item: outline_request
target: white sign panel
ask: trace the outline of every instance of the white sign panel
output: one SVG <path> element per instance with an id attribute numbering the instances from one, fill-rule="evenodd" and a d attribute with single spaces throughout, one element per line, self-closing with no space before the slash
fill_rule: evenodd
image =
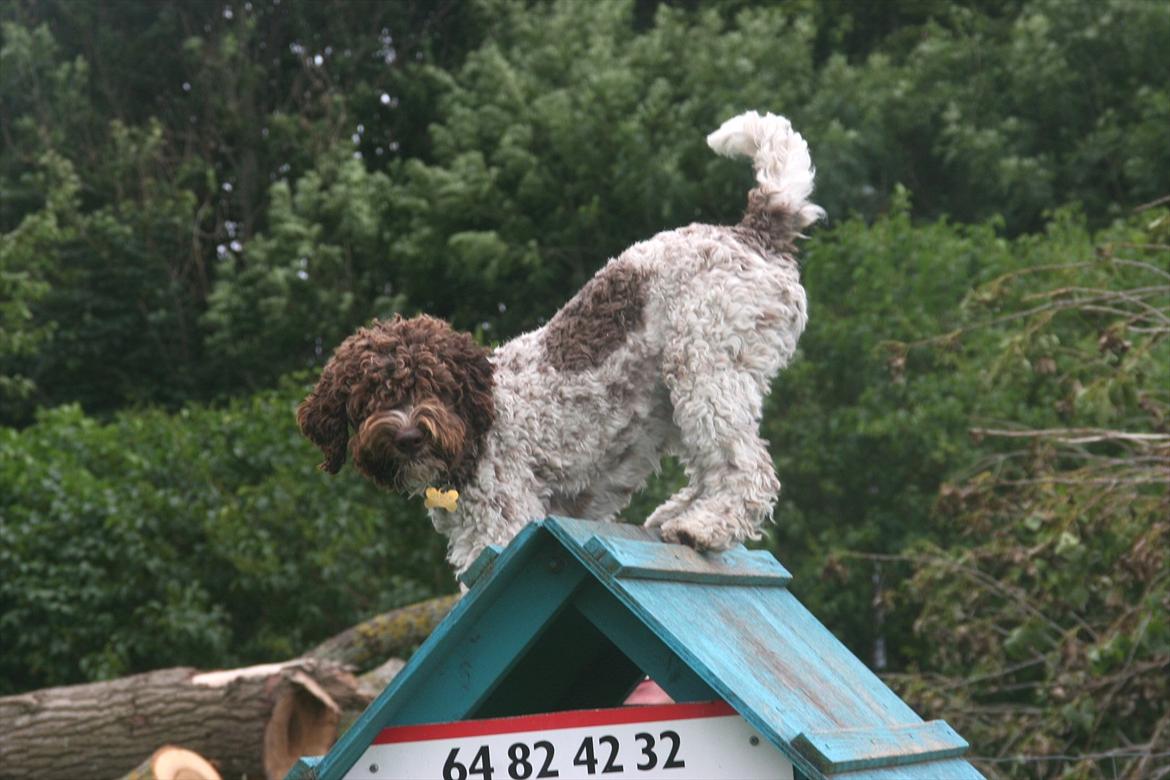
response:
<path id="1" fill-rule="evenodd" d="M 615 708 L 424 725 L 392 727 L 383 730 L 348 773 L 345 780 L 611 780 L 648 780 L 660 777 L 675 780 L 793 780 L 793 765 L 723 701 Z"/>

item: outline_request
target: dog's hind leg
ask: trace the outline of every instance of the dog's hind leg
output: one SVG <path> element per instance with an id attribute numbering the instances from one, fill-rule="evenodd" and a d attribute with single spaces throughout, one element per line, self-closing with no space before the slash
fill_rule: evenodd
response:
<path id="1" fill-rule="evenodd" d="M 772 302 L 754 306 L 751 294 L 725 278 L 713 284 L 709 279 L 701 293 L 679 296 L 670 312 L 672 332 L 663 355 L 663 379 L 669 391 L 681 443 L 680 457 L 690 478 L 689 485 L 669 500 L 646 523 L 660 528 L 663 539 L 685 543 L 700 549 L 724 549 L 747 538 L 757 538 L 764 521 L 771 515 L 780 487 L 766 444 L 758 435 L 763 403 L 772 376 L 790 358 L 797 339 L 783 328 L 766 327 L 760 323 L 776 325 L 788 318 Z"/>
<path id="2" fill-rule="evenodd" d="M 650 517 L 647 525 L 659 525 L 663 540 L 684 543 L 699 549 L 725 549 L 748 538 L 758 538 L 760 527 L 772 511 L 780 486 L 764 442 L 756 435 L 758 415 L 753 408 L 759 406 L 758 393 L 749 377 L 725 374 L 703 377 L 701 382 L 681 382 L 672 394 L 675 399 L 675 415 L 682 433 L 684 462 L 692 482 Z"/>
<path id="3" fill-rule="evenodd" d="M 676 492 L 655 510 L 645 522 L 644 526 L 648 528 L 659 528 L 685 511 L 689 507 L 699 491 L 698 485 L 689 483 Z M 688 478 L 693 479 L 688 468 Z"/>

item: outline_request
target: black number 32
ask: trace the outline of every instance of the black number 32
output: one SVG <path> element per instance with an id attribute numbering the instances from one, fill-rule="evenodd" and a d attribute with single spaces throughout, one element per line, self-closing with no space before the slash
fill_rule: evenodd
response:
<path id="1" fill-rule="evenodd" d="M 641 743 L 641 753 L 645 758 L 645 762 L 640 762 L 636 765 L 638 770 L 649 770 L 655 768 L 658 763 L 658 757 L 654 750 L 655 744 L 655 738 L 647 733 L 637 733 L 634 738 Z M 660 733 L 659 739 L 670 742 L 670 750 L 662 768 L 667 769 L 681 768 L 685 767 L 685 762 L 678 758 L 680 743 L 679 735 L 674 731 L 668 730 Z"/>

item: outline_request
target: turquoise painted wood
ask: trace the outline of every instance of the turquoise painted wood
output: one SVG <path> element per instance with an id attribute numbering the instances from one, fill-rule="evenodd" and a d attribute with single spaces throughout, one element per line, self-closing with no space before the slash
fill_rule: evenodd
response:
<path id="1" fill-rule="evenodd" d="M 967 744 L 942 721 L 925 723 L 821 625 L 786 588 L 792 576 L 768 554 L 738 549 L 719 554 L 698 554 L 688 548 L 662 543 L 653 532 L 630 524 L 603 524 L 556 517 L 528 526 L 504 551 L 486 550 L 464 579 L 471 589 L 393 681 L 320 763 L 299 765 L 290 780 L 340 780 L 383 727 L 545 711 L 586 706 L 616 706 L 643 670 L 679 702 L 723 698 L 791 760 L 802 778 L 824 780 L 847 773 L 848 780 L 973 780 L 982 776 L 960 756 Z"/>
<path id="2" fill-rule="evenodd" d="M 829 772 L 846 772 L 957 757 L 963 755 L 969 747 L 968 743 L 943 721 L 935 721 L 893 728 L 859 729 L 802 733 L 794 740 L 794 746 L 822 770 Z"/>
<path id="3" fill-rule="evenodd" d="M 585 552 L 591 556 L 611 575 L 618 578 L 668 580 L 676 582 L 716 585 L 754 585 L 784 587 L 791 581 L 791 574 L 766 551 L 751 551 L 739 548 L 716 554 L 701 554 L 689 547 L 652 541 L 643 541 L 593 536 L 585 544 Z"/>
<path id="4" fill-rule="evenodd" d="M 594 582 L 584 586 L 574 599 L 574 606 L 597 627 L 605 631 L 611 641 L 645 673 L 655 680 L 676 702 L 709 701 L 719 697 L 714 690 L 697 675 L 664 643 L 648 628 L 613 599 L 599 583 Z"/>
<path id="5" fill-rule="evenodd" d="M 459 575 L 458 580 L 465 586 L 470 588 L 484 575 L 490 572 L 496 560 L 504 549 L 499 545 L 488 545 L 463 573 Z"/>
<path id="6" fill-rule="evenodd" d="M 855 728 L 894 727 L 922 724 L 922 719 L 840 643 L 786 588 L 750 586 L 714 586 L 675 580 L 618 578 L 585 549 L 594 537 L 654 543 L 656 536 L 645 528 L 629 525 L 600 526 L 592 522 L 556 517 L 543 523 L 613 596 L 707 684 L 784 753 L 810 779 L 830 776 L 791 745 L 800 733 Z M 982 775 L 964 761 L 948 767 L 937 761 L 921 778 L 978 778 Z M 888 770 L 888 777 L 912 777 L 917 772 L 904 766 Z"/>
<path id="7" fill-rule="evenodd" d="M 567 602 L 584 577 L 584 571 L 567 565 L 566 557 L 534 523 L 519 534 L 497 560 L 495 572 L 500 573 L 511 564 L 528 574 L 525 587 L 518 588 L 508 577 L 489 577 L 466 595 L 431 634 L 408 663 L 310 773 L 312 780 L 341 780 L 383 727 L 466 719 L 516 661 L 541 630 Z M 538 553 L 543 553 L 533 565 L 527 566 Z M 489 642 L 481 641 L 485 635 L 493 639 Z"/>
<path id="8" fill-rule="evenodd" d="M 286 776 L 285 780 L 313 780 L 318 776 L 314 773 L 323 760 L 323 757 L 302 757 L 294 766 Z"/>

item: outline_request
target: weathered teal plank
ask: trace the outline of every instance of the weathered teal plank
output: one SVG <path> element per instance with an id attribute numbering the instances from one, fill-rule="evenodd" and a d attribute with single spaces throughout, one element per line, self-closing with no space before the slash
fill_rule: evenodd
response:
<path id="1" fill-rule="evenodd" d="M 458 576 L 458 580 L 469 589 L 478 581 L 492 570 L 495 562 L 504 549 L 499 545 L 488 545 L 464 572 Z"/>
<path id="2" fill-rule="evenodd" d="M 381 730 L 387 726 L 458 720 L 468 717 L 521 656 L 547 623 L 565 606 L 586 574 L 579 567 L 568 565 L 565 551 L 535 524 L 520 533 L 497 560 L 493 571 L 525 572 L 523 587 L 517 587 L 513 577 L 490 577 L 466 594 L 417 651 L 406 666 L 334 746 L 316 769 L 319 780 L 340 780 Z"/>
<path id="3" fill-rule="evenodd" d="M 648 542 L 662 543 L 657 533 L 640 525 L 616 522 L 608 523 L 557 516 L 551 516 L 539 523 L 552 532 L 566 547 L 583 549 L 590 539 L 596 536 L 608 539 L 625 539 Z"/>
<path id="4" fill-rule="evenodd" d="M 854 770 L 911 764 L 961 756 L 968 749 L 968 743 L 944 721 L 937 720 L 890 728 L 872 728 L 800 733 L 792 744 L 822 770 L 832 773 L 848 772 Z"/>
<path id="5" fill-rule="evenodd" d="M 986 780 L 983 774 L 961 757 L 921 763 L 856 770 L 851 772 L 816 775 L 835 780 Z"/>
<path id="6" fill-rule="evenodd" d="M 299 759 L 286 776 L 284 780 L 317 780 L 318 776 L 316 770 L 324 758 L 318 756 L 312 757 L 303 757 Z"/>
<path id="7" fill-rule="evenodd" d="M 718 697 L 712 688 L 680 661 L 676 654 L 648 628 L 614 600 L 601 584 L 592 582 L 583 586 L 574 597 L 573 605 L 646 674 L 653 678 L 676 702 L 708 701 Z"/>
<path id="8" fill-rule="evenodd" d="M 786 588 L 737 586 L 729 587 L 660 580 L 614 578 L 585 548 L 594 535 L 644 541 L 653 535 L 643 528 L 611 527 L 571 519 L 553 518 L 543 522 L 637 619 L 649 628 L 675 655 L 787 756 L 799 770 L 813 778 L 825 775 L 791 743 L 803 731 L 828 731 L 849 728 L 889 727 L 922 722 L 920 718 L 822 625 Z"/>
<path id="9" fill-rule="evenodd" d="M 612 586 L 620 599 L 707 682 L 740 712 L 751 711 L 755 726 L 775 743 L 792 741 L 800 732 L 901 725 L 921 721 L 919 717 L 821 625 L 788 590 L 779 588 L 732 588 L 678 584 L 646 580 L 614 580 Z"/>
<path id="10" fill-rule="evenodd" d="M 749 551 L 741 547 L 723 552 L 702 554 L 687 546 L 626 539 L 617 539 L 595 535 L 586 542 L 584 549 L 610 574 L 619 578 L 667 580 L 709 585 L 786 586 L 791 580 L 791 574 L 766 551 Z"/>

